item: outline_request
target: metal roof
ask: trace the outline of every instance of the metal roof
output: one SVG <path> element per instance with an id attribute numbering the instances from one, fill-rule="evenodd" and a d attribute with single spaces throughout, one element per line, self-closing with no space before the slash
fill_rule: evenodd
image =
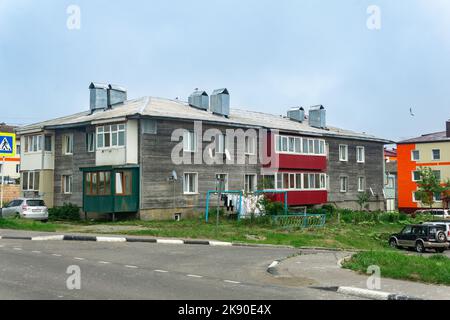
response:
<path id="1" fill-rule="evenodd" d="M 68 116 L 20 127 L 17 132 L 22 134 L 39 130 L 72 127 L 78 126 L 98 121 L 112 120 L 120 118 L 126 118 L 136 116 L 177 119 L 181 121 L 187 120 L 192 121 L 196 120 L 226 125 L 232 125 L 244 127 L 249 127 L 275 129 L 282 131 L 315 136 L 328 136 L 373 141 L 387 144 L 393 142 L 391 141 L 366 134 L 338 128 L 330 126 L 325 129 L 310 127 L 307 121 L 301 123 L 282 116 L 259 112 L 232 108 L 228 118 L 216 115 L 208 111 L 201 110 L 192 107 L 186 102 L 155 97 L 145 97 L 134 100 L 129 100 L 115 106 L 111 109 L 103 110 L 98 110 L 93 113 L 89 110 L 83 112 Z"/>
<path id="2" fill-rule="evenodd" d="M 450 141 L 450 137 L 447 137 L 447 135 L 446 131 L 442 131 L 444 132 L 440 132 L 423 135 L 419 137 L 409 139 L 398 142 L 398 144 L 403 144 L 422 143 L 443 142 L 445 142 Z"/>

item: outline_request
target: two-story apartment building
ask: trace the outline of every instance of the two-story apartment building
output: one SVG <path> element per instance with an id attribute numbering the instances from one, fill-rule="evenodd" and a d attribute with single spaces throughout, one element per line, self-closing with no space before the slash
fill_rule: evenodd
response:
<path id="1" fill-rule="evenodd" d="M 418 187 L 416 182 L 420 180 L 419 168 L 430 167 L 434 171 L 436 175 L 443 183 L 450 180 L 450 121 L 446 121 L 446 131 L 422 135 L 422 136 L 402 141 L 398 143 L 398 177 L 399 211 L 412 212 L 423 207 L 422 203 L 416 199 L 415 195 Z M 434 196 L 435 201 L 434 208 L 448 207 L 448 199 L 442 199 L 440 194 Z"/>
<path id="2" fill-rule="evenodd" d="M 152 97 L 128 100 L 126 91 L 120 87 L 94 84 L 90 86 L 90 109 L 77 114 L 23 127 L 18 130 L 22 137 L 22 163 L 23 193 L 42 197 L 51 206 L 60 206 L 68 202 L 77 204 L 87 213 L 111 213 L 137 215 L 144 219 L 172 218 L 174 213 L 182 213 L 185 217 L 204 211 L 207 191 L 215 190 L 218 178 L 224 181 L 226 190 L 242 190 L 247 194 L 262 188 L 289 192 L 288 203 L 292 206 L 313 206 L 331 202 L 341 207 L 356 207 L 357 192 L 372 191 L 372 208 L 383 208 L 383 147 L 388 141 L 364 134 L 327 126 L 325 109 L 321 106 L 312 107 L 307 116 L 302 108 L 289 110 L 287 117 L 230 108 L 230 95 L 227 89 L 215 90 L 210 98 L 205 91 L 196 91 L 190 97 L 188 102 Z"/>

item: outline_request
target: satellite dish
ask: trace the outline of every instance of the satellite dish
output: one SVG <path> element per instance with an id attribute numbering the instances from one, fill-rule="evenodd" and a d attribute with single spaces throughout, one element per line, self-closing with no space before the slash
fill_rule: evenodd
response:
<path id="1" fill-rule="evenodd" d="M 173 170 L 172 173 L 172 179 L 176 181 L 177 180 L 178 180 L 177 174 L 175 170 Z"/>

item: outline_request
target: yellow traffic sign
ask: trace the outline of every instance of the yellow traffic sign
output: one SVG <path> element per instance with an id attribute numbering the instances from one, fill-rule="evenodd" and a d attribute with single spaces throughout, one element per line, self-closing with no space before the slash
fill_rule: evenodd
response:
<path id="1" fill-rule="evenodd" d="M 16 135 L 12 133 L 1 133 L 0 131 L 0 157 L 15 157 L 16 155 Z"/>

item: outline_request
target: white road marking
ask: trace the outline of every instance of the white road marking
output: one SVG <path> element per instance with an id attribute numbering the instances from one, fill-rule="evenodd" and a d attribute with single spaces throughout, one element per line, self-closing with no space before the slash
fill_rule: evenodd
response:
<path id="1" fill-rule="evenodd" d="M 52 256 L 58 257 L 62 257 L 62 255 L 58 254 L 52 254 Z"/>
<path id="2" fill-rule="evenodd" d="M 81 261 L 86 260 L 84 258 L 74 257 L 75 260 L 77 260 Z"/>
<path id="3" fill-rule="evenodd" d="M 203 278 L 203 276 L 198 275 L 194 275 L 191 274 L 187 275 L 187 277 L 196 278 Z"/>
<path id="4" fill-rule="evenodd" d="M 129 265 L 125 265 L 126 268 L 137 269 L 139 268 L 137 266 Z"/>
<path id="5" fill-rule="evenodd" d="M 154 270 L 155 272 L 164 273 L 168 273 L 168 271 L 162 270 Z"/>
<path id="6" fill-rule="evenodd" d="M 224 282 L 234 284 L 240 284 L 241 282 L 229 280 L 224 280 Z"/>
<path id="7" fill-rule="evenodd" d="M 110 262 L 102 261 L 97 262 L 100 264 L 110 264 Z"/>

